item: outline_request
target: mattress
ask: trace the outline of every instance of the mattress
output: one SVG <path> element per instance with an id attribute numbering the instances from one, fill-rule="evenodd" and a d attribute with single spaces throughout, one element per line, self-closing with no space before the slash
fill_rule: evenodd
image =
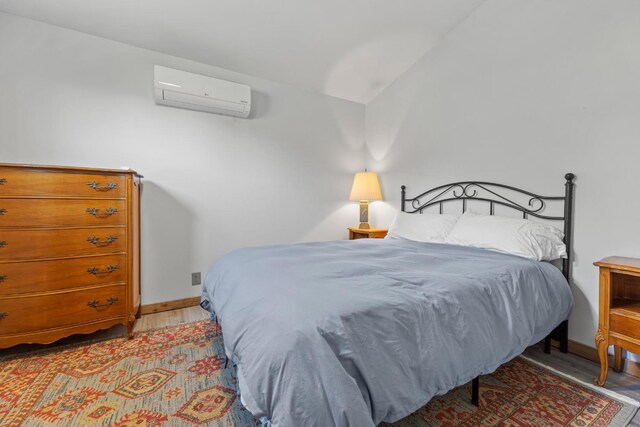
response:
<path id="1" fill-rule="evenodd" d="M 382 421 L 393 422 L 411 414 L 431 399 L 471 380 L 481 374 L 488 374 L 546 336 L 562 321 L 568 318 L 573 302 L 567 281 L 556 267 L 550 264 L 481 249 L 396 239 L 364 239 L 238 249 L 217 260 L 206 275 L 201 304 L 216 315 L 222 327 L 226 354 L 236 364 L 242 402 L 253 415 L 274 426 L 374 426 Z"/>

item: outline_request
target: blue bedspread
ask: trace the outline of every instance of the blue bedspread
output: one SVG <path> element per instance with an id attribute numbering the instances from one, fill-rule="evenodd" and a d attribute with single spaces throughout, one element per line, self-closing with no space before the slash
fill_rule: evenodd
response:
<path id="1" fill-rule="evenodd" d="M 265 417 L 275 426 L 373 426 L 382 421 L 393 422 L 415 411 L 433 397 L 468 382 L 478 375 L 489 373 L 544 337 L 569 315 L 573 301 L 569 286 L 559 270 L 551 264 L 479 249 L 395 239 L 365 239 L 240 249 L 227 254 L 214 263 L 205 278 L 202 303 L 217 315 L 222 327 L 227 356 L 236 363 L 243 404 L 258 418 Z"/>

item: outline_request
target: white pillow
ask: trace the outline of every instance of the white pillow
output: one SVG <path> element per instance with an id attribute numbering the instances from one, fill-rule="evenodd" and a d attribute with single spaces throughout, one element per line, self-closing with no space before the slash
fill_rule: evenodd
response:
<path id="1" fill-rule="evenodd" d="M 444 243 L 447 236 L 457 221 L 456 217 L 448 215 L 430 214 L 418 214 L 420 213 L 411 214 L 404 212 L 399 212 L 394 219 L 388 230 L 387 237 L 394 238 L 402 238 L 422 242 L 427 242 Z"/>
<path id="2" fill-rule="evenodd" d="M 520 256 L 540 261 L 544 260 L 548 261 L 566 257 L 566 247 L 562 241 L 563 233 L 555 227 L 523 219 L 517 219 L 494 216 L 480 215 L 470 212 L 466 212 L 459 219 L 447 237 L 446 243 L 487 249 Z"/>

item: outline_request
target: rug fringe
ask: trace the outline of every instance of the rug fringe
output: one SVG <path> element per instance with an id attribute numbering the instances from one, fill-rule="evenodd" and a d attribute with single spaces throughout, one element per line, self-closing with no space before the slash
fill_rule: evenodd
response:
<path id="1" fill-rule="evenodd" d="M 627 396 L 621 394 L 617 392 L 600 387 L 582 380 L 553 368 L 521 354 L 519 357 L 531 363 L 539 366 L 560 376 L 568 379 L 594 391 L 607 396 L 631 405 L 640 408 L 640 402 Z"/>

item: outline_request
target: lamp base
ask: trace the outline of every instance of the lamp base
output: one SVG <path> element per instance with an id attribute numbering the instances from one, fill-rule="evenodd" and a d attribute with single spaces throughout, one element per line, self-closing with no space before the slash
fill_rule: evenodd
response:
<path id="1" fill-rule="evenodd" d="M 359 228 L 362 229 L 369 229 L 370 227 L 368 223 L 368 201 L 364 200 L 360 200 L 360 224 Z"/>

